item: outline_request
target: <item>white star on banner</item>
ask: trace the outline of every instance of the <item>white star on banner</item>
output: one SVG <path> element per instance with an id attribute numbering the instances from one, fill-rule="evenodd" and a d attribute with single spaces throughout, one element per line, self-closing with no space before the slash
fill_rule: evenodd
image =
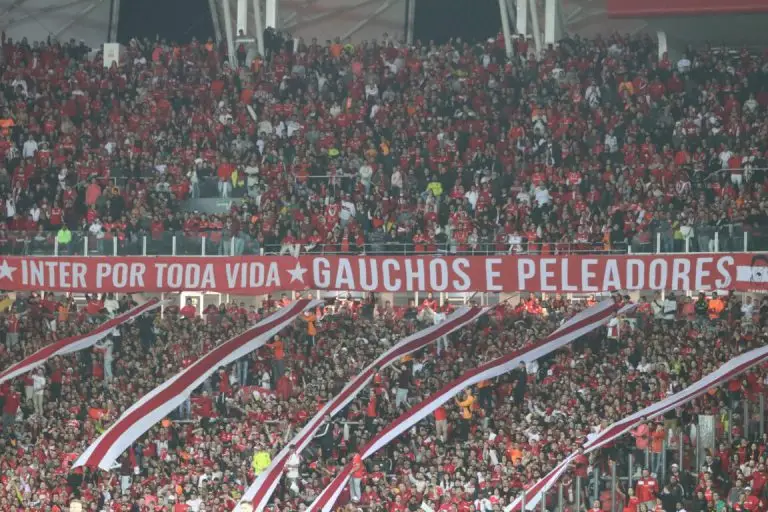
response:
<path id="1" fill-rule="evenodd" d="M 13 274 L 17 269 L 17 267 L 13 267 L 9 265 L 5 259 L 0 266 L 0 280 L 6 278 L 13 282 Z"/>
<path id="2" fill-rule="evenodd" d="M 299 281 L 303 284 L 307 284 L 304 281 L 304 274 L 309 270 L 301 266 L 300 262 L 297 261 L 296 266 L 292 269 L 287 270 L 291 277 L 290 283 L 293 283 L 295 281 Z"/>

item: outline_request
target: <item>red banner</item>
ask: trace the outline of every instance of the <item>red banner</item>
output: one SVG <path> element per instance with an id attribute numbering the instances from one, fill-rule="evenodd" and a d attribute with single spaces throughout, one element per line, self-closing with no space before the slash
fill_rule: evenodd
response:
<path id="1" fill-rule="evenodd" d="M 765 254 L 743 253 L 711 253 L 705 254 L 592 256 L 588 255 L 546 256 L 503 255 L 499 256 L 319 256 L 309 255 L 297 258 L 276 256 L 216 257 L 61 257 L 57 258 L 7 257 L 0 261 L 0 290 L 16 290 L 131 292 L 206 291 L 247 294 L 286 290 L 321 290 L 399 292 L 422 291 L 445 292 L 572 292 L 589 293 L 614 290 L 765 290 L 768 284 L 768 258 Z"/>
<path id="2" fill-rule="evenodd" d="M 710 14 L 731 14 L 768 12 L 768 0 L 731 0 L 727 1 L 719 0 L 645 0 L 641 2 L 634 0 L 607 0 L 606 4 L 608 15 L 614 17 L 637 17 Z"/>

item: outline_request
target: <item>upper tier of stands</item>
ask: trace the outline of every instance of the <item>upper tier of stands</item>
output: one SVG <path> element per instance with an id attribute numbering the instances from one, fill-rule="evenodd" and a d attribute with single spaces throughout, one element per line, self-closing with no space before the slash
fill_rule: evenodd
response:
<path id="1" fill-rule="evenodd" d="M 61 225 L 91 238 L 89 250 L 141 254 L 146 236 L 152 253 L 200 253 L 200 236 L 207 236 L 208 254 L 276 252 L 293 253 L 297 250 L 399 252 L 442 249 L 450 251 L 560 251 L 737 250 L 766 248 L 767 207 L 768 55 L 749 51 L 691 50 L 677 63 L 659 55 L 653 39 L 618 35 L 591 40 L 573 39 L 535 59 L 525 41 L 516 41 L 517 58 L 506 64 L 502 39 L 478 45 L 459 44 L 402 46 L 392 41 L 359 45 L 300 43 L 247 63 L 239 52 L 241 67 L 232 70 L 212 43 L 181 46 L 144 41 L 127 47 L 120 67 L 104 68 L 100 57 L 77 45 L 4 40 L 0 105 L 0 208 L 7 218 L 0 231 L 0 252 L 28 254 L 53 253 Z M 231 209 L 219 214 L 196 213 L 194 198 L 207 196 L 234 198 Z M 62 252 L 81 252 L 81 245 L 62 236 Z"/>

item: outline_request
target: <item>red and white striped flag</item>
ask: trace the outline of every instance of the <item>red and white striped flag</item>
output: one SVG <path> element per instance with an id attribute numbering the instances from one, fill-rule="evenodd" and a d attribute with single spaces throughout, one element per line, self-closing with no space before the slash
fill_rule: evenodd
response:
<path id="1" fill-rule="evenodd" d="M 50 358 L 76 352 L 91 347 L 106 337 L 117 327 L 137 317 L 143 313 L 159 308 L 161 304 L 157 299 L 153 299 L 143 304 L 138 306 L 100 325 L 91 332 L 66 338 L 46 346 L 0 373 L 0 383 L 24 374 L 42 365 Z"/>
<path id="2" fill-rule="evenodd" d="M 323 301 L 301 299 L 291 303 L 259 322 L 256 326 L 216 347 L 192 364 L 150 392 L 123 413 L 77 460 L 73 466 L 99 467 L 105 470 L 111 469 L 114 462 L 132 443 L 186 400 L 189 395 L 220 367 L 231 363 L 264 345 L 272 337 L 288 325 L 300 314 L 306 310 L 319 306 Z"/>
<path id="3" fill-rule="evenodd" d="M 461 391 L 479 382 L 500 376 L 516 368 L 519 363 L 536 360 L 566 345 L 606 323 L 614 314 L 629 311 L 633 305 L 622 308 L 612 300 L 606 300 L 576 315 L 546 338 L 528 347 L 515 351 L 470 370 L 446 385 L 440 390 L 402 415 L 369 441 L 360 452 L 362 459 L 366 459 L 430 414 Z M 349 478 L 351 471 L 351 465 L 347 464 L 342 471 L 321 493 L 305 512 L 312 512 L 319 510 L 330 512 Z"/>
<path id="4" fill-rule="evenodd" d="M 399 341 L 367 367 L 346 386 L 337 396 L 327 402 L 290 442 L 278 454 L 271 463 L 257 478 L 246 491 L 241 499 L 241 503 L 251 503 L 255 510 L 263 510 L 275 489 L 291 451 L 290 446 L 297 452 L 303 451 L 323 424 L 327 415 L 333 417 L 351 402 L 354 398 L 372 379 L 376 368 L 382 369 L 392 364 L 402 357 L 423 348 L 472 322 L 491 309 L 489 308 L 470 308 L 464 307 L 459 309 L 440 323 L 429 327 Z"/>
<path id="5" fill-rule="evenodd" d="M 708 389 L 724 384 L 753 366 L 768 359 L 768 346 L 751 350 L 732 359 L 725 363 L 719 368 L 686 388 L 630 415 L 616 422 L 600 432 L 589 435 L 581 450 L 585 455 L 596 450 L 615 440 L 648 419 L 656 417 L 684 404 L 705 393 Z M 526 509 L 532 510 L 544 495 L 557 481 L 567 468 L 568 464 L 577 454 L 573 453 L 526 491 L 525 500 Z M 523 498 L 520 496 L 506 508 L 504 512 L 511 512 L 519 509 Z"/>

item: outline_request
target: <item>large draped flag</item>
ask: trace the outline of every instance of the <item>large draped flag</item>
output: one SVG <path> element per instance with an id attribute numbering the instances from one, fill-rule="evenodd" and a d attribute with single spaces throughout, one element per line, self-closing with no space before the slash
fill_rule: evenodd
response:
<path id="1" fill-rule="evenodd" d="M 519 363 L 536 360 L 564 346 L 607 323 L 614 314 L 621 314 L 633 309 L 635 305 L 620 306 L 612 300 L 606 300 L 576 315 L 547 337 L 539 342 L 483 364 L 465 373 L 402 415 L 369 441 L 360 452 L 362 459 L 366 459 L 430 414 L 461 391 L 481 381 L 497 377 L 514 369 Z M 305 512 L 314 512 L 315 510 L 330 511 L 349 478 L 352 467 L 349 463 L 336 478 L 326 487 Z"/>
<path id="2" fill-rule="evenodd" d="M 319 306 L 323 301 L 301 299 L 291 303 L 259 322 L 256 326 L 216 347 L 185 369 L 151 391 L 128 409 L 95 441 L 86 450 L 77 460 L 73 466 L 99 467 L 105 470 L 111 469 L 114 462 L 131 444 L 154 425 L 183 403 L 189 395 L 219 368 L 231 363 L 264 345 L 269 339 L 288 325 L 299 315 L 306 310 Z"/>
<path id="3" fill-rule="evenodd" d="M 160 307 L 161 303 L 155 299 L 151 300 L 109 320 L 88 333 L 62 339 L 44 347 L 0 373 L 0 383 L 26 373 L 42 365 L 49 359 L 55 356 L 65 355 L 91 347 L 106 337 L 117 327 L 135 318 L 144 313 Z"/>
<path id="4" fill-rule="evenodd" d="M 525 491 L 525 503 L 526 509 L 533 509 L 543 496 L 556 482 L 579 452 L 586 454 L 596 450 L 615 440 L 648 419 L 656 417 L 684 404 L 703 394 L 709 389 L 723 384 L 744 372 L 755 365 L 768 360 L 768 346 L 754 349 L 738 356 L 725 363 L 715 371 L 707 375 L 684 389 L 634 413 L 598 432 L 588 436 L 586 442 L 578 452 L 571 454 L 540 480 Z M 508 512 L 519 509 L 523 499 L 522 494 L 504 510 Z"/>
<path id="5" fill-rule="evenodd" d="M 328 416 L 333 417 L 351 402 L 354 398 L 372 379 L 377 368 L 382 369 L 392 364 L 404 356 L 427 346 L 444 336 L 446 336 L 472 322 L 487 312 L 491 308 L 475 308 L 462 307 L 439 323 L 417 332 L 401 340 L 380 356 L 345 386 L 339 394 L 327 402 L 302 429 L 278 454 L 246 491 L 241 499 L 241 503 L 252 503 L 255 510 L 263 510 L 275 489 L 289 456 L 293 450 L 300 453 L 307 447 Z"/>

